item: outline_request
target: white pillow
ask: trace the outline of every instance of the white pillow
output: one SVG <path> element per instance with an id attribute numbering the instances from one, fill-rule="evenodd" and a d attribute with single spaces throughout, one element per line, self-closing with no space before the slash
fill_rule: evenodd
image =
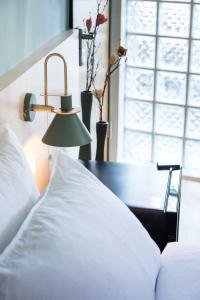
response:
<path id="1" fill-rule="evenodd" d="M 80 273 L 79 266 L 76 265 L 74 270 L 75 276 L 68 285 L 72 284 L 72 280 L 76 280 L 77 286 L 82 282 L 80 291 L 77 298 L 77 291 L 67 296 L 66 299 L 93 299 L 97 300 L 110 299 L 121 300 L 129 299 L 154 300 L 155 294 L 155 285 L 160 265 L 160 250 L 139 221 L 120 199 L 118 198 L 90 172 L 78 162 L 73 160 L 65 152 L 61 152 L 58 156 L 47 199 L 52 196 L 61 201 L 67 201 L 71 213 L 67 228 L 70 246 L 76 245 L 76 255 L 69 258 L 73 261 L 78 256 L 80 260 L 81 269 L 85 271 Z"/>
<path id="2" fill-rule="evenodd" d="M 74 161 L 64 153 L 60 153 L 57 159 L 50 184 L 44 196 L 32 210 L 22 227 L 0 261 L 0 295 L 7 300 L 19 300 L 23 299 L 30 300 L 40 299 L 57 300 L 134 300 L 155 300 L 155 284 L 160 264 L 160 251 L 141 224 L 123 203 L 79 162 Z"/>
<path id="3" fill-rule="evenodd" d="M 33 176 L 24 155 L 23 150 L 18 141 L 16 136 L 11 130 L 7 124 L 0 132 L 0 168 L 1 172 L 0 179 L 0 254 L 11 240 L 18 230 L 24 219 L 38 197 L 39 195 Z"/>

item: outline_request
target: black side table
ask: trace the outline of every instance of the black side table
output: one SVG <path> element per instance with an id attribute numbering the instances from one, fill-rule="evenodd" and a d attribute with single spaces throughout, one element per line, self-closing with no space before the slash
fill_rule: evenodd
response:
<path id="1" fill-rule="evenodd" d="M 149 233 L 152 238 L 157 244 L 162 252 L 168 242 L 177 241 L 178 239 L 179 215 L 181 195 L 181 168 L 178 170 L 166 170 L 158 171 L 155 164 L 145 166 L 141 166 L 123 163 L 90 161 L 81 161 L 82 164 L 89 170 L 126 204 L 129 208 L 138 218 Z"/>

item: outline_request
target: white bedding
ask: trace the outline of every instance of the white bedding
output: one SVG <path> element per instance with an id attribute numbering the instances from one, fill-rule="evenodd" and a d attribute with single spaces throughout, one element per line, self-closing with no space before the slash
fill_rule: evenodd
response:
<path id="1" fill-rule="evenodd" d="M 0 253 L 2 252 L 16 234 L 21 225 L 32 207 L 36 202 L 39 196 L 38 190 L 32 173 L 24 155 L 22 147 L 14 133 L 7 123 L 0 130 L 0 201 Z"/>
<path id="2" fill-rule="evenodd" d="M 162 254 L 162 260 L 161 267 L 158 278 L 157 282 L 156 293 L 156 300 L 200 300 L 200 244 L 174 243 L 169 243 L 166 248 Z"/>
<path id="3" fill-rule="evenodd" d="M 82 166 L 68 158 L 65 154 L 61 154 L 58 159 L 55 171 L 49 187 L 42 198 L 31 211 L 23 225 L 11 243 L 0 256 L 0 300 L 156 300 L 196 300 L 200 300 L 200 244 L 191 245 L 175 243 L 168 244 L 167 249 L 161 254 L 162 261 L 160 265 L 160 254 L 157 247 L 139 222 L 121 201 L 116 197 Z"/>
<path id="4" fill-rule="evenodd" d="M 155 284 L 160 264 L 160 254 L 158 248 L 149 236 L 144 228 L 123 203 L 116 197 L 82 166 L 68 158 L 63 154 L 59 158 L 55 172 L 49 189 L 41 200 L 32 210 L 16 237 L 0 258 L 0 300 L 7 300 L 145 300 L 155 300 Z"/>

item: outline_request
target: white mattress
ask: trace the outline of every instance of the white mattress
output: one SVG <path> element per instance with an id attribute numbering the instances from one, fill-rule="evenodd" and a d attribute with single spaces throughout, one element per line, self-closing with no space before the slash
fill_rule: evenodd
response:
<path id="1" fill-rule="evenodd" d="M 200 300 L 200 243 L 195 244 L 177 243 L 171 243 L 167 245 L 167 246 L 162 255 L 162 260 L 161 267 L 158 278 L 157 282 L 156 293 L 156 300 Z"/>

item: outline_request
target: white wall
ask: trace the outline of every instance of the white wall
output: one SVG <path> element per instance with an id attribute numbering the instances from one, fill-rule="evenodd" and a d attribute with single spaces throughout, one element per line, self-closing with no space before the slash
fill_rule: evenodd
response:
<path id="1" fill-rule="evenodd" d="M 97 87 L 102 88 L 103 80 L 104 82 L 105 71 L 107 67 L 108 59 L 108 45 L 109 27 L 107 22 L 101 26 L 98 36 L 98 41 L 101 45 L 97 56 L 97 60 L 102 57 L 102 63 L 101 70 L 98 77 L 97 83 Z M 91 12 L 91 16 L 96 16 L 97 0 L 74 0 L 74 27 L 83 27 L 84 25 L 83 20 L 88 18 Z M 96 123 L 98 120 L 99 115 L 99 111 L 96 98 L 94 98 L 91 121 L 91 132 L 93 140 L 92 145 L 92 157 L 94 160 L 96 148 Z M 85 90 L 85 82 L 86 66 L 81 66 L 80 69 L 80 91 Z M 107 121 L 108 103 L 108 98 L 106 97 L 105 105 L 104 110 L 104 120 Z M 109 12 L 108 6 L 104 14 L 108 17 Z"/>
<path id="2" fill-rule="evenodd" d="M 50 117 L 45 113 L 37 113 L 35 120 L 32 122 L 24 122 L 22 114 L 24 97 L 26 93 L 34 93 L 36 96 L 38 104 L 44 104 L 44 98 L 39 94 L 42 94 L 44 89 L 44 75 L 43 71 L 45 58 L 48 53 L 46 53 L 44 57 L 34 65 L 27 71 L 20 76 L 12 83 L 0 92 L 0 125 L 6 122 L 10 123 L 11 126 L 23 144 L 29 163 L 30 163 L 40 190 L 43 190 L 48 181 L 49 175 L 49 168 L 48 155 L 55 149 L 51 149 L 46 145 L 41 142 L 41 139 L 47 129 Z M 68 67 L 68 80 L 69 92 L 71 92 L 73 96 L 73 105 L 79 105 L 79 77 L 78 54 L 78 33 L 76 30 L 74 33 L 51 52 L 58 52 L 64 56 L 67 61 Z M 49 60 L 49 92 L 57 93 L 61 94 L 63 91 L 63 64 L 57 58 Z M 49 103 L 59 107 L 59 97 L 52 97 Z"/>
<path id="3" fill-rule="evenodd" d="M 48 159 L 49 155 L 54 149 L 43 144 L 41 140 L 48 126 L 50 117 L 45 113 L 37 113 L 34 122 L 24 122 L 22 114 L 24 95 L 29 92 L 36 94 L 37 103 L 44 103 L 44 99 L 41 95 L 44 89 L 43 68 L 44 60 L 48 53 L 44 54 L 46 55 L 0 92 L 0 126 L 6 122 L 10 123 L 15 132 L 24 146 L 25 151 L 30 164 L 35 175 L 36 180 L 40 190 L 43 190 L 47 183 L 49 178 L 49 163 Z M 68 82 L 69 90 L 73 95 L 73 105 L 80 105 L 80 91 L 84 90 L 85 74 L 84 67 L 79 68 L 78 63 L 78 31 L 73 32 L 75 33 L 50 52 L 59 52 L 66 58 L 68 65 Z M 62 78 L 63 66 L 57 59 L 49 61 L 49 92 L 54 92 L 62 93 L 63 89 L 63 80 Z M 83 19 L 88 17 L 90 11 L 94 13 L 96 9 L 96 0 L 74 0 L 75 26 L 81 25 Z M 103 42 L 100 55 L 105 59 L 104 65 L 106 65 L 108 44 L 108 24 L 101 27 L 103 29 L 99 37 Z M 95 155 L 95 141 L 96 137 L 95 130 L 95 124 L 98 119 L 98 108 L 94 100 L 92 118 L 93 150 L 93 158 Z M 49 102 L 56 106 L 59 105 L 59 98 L 51 98 Z M 71 155 L 78 157 L 78 148 L 70 150 Z M 98 81 L 102 84 L 102 76 L 105 70 L 103 69 Z M 105 108 L 105 116 L 108 111 Z M 79 77 L 81 84 L 79 87 Z"/>

